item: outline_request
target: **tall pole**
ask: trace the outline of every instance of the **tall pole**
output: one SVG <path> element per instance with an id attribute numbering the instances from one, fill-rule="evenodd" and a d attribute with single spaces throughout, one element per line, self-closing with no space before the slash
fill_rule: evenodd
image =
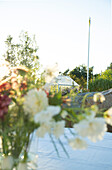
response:
<path id="1" fill-rule="evenodd" d="M 91 18 L 89 18 L 89 28 L 88 41 L 88 56 L 87 69 L 87 89 L 88 91 L 89 79 L 89 58 L 90 44 L 90 28 L 91 22 Z"/>

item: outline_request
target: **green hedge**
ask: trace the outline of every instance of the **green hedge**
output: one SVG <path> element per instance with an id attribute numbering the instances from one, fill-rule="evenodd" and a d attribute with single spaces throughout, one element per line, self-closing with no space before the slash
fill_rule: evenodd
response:
<path id="1" fill-rule="evenodd" d="M 102 91 L 107 90 L 111 88 L 112 88 L 112 80 L 105 79 L 101 78 L 97 78 L 99 79 L 94 80 L 89 83 L 89 88 L 90 92 L 94 92 L 93 91 L 95 92 L 98 91 Z"/>

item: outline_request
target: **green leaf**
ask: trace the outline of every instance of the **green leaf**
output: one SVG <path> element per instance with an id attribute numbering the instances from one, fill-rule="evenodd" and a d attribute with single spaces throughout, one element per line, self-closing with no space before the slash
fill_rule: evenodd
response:
<path id="1" fill-rule="evenodd" d="M 49 104 L 52 105 L 58 105 L 62 104 L 62 96 L 61 92 L 57 93 L 52 97 L 49 97 Z"/>

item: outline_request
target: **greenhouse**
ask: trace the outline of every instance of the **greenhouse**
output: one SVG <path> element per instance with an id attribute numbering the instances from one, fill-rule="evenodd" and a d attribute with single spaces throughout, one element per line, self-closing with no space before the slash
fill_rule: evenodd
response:
<path id="1" fill-rule="evenodd" d="M 58 86 L 58 91 L 60 88 L 63 89 L 67 88 L 78 87 L 79 86 L 73 79 L 68 76 L 60 75 L 58 75 L 54 80 L 52 84 L 54 86 Z"/>

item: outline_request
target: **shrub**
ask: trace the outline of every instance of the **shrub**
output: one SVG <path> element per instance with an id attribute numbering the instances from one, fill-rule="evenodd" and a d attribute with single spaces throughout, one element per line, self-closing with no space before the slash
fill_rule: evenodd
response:
<path id="1" fill-rule="evenodd" d="M 94 91 L 94 92 L 98 91 L 102 91 L 107 90 L 111 88 L 112 88 L 112 80 L 100 78 L 97 79 L 90 82 L 89 87 L 90 92 Z"/>

